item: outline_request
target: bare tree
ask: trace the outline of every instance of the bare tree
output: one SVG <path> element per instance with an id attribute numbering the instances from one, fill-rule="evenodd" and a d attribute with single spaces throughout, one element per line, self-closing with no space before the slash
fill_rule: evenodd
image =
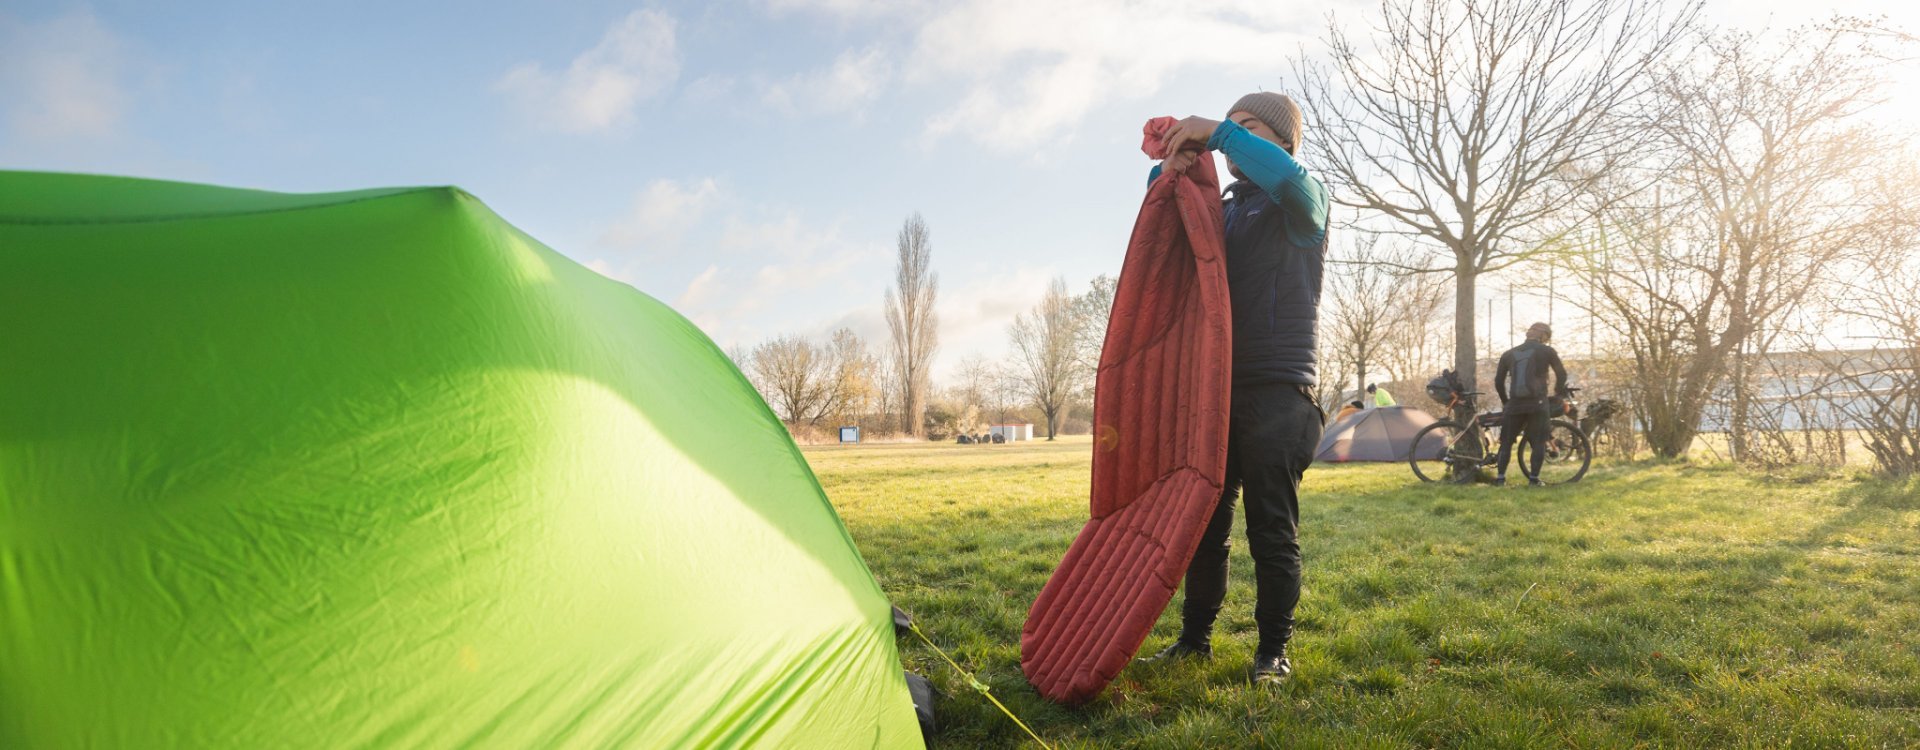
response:
<path id="1" fill-rule="evenodd" d="M 986 418 L 995 424 L 1004 424 L 1012 422 L 1021 408 L 1023 383 L 1009 364 L 994 367 L 988 381 Z"/>
<path id="2" fill-rule="evenodd" d="M 962 359 L 956 372 L 956 381 L 952 387 L 952 399 L 963 405 L 968 405 L 978 408 L 982 414 L 989 412 L 991 407 L 994 372 L 986 359 L 977 354 L 972 354 Z"/>
<path id="3" fill-rule="evenodd" d="M 876 356 L 876 367 L 869 414 L 876 418 L 875 423 L 866 429 L 875 433 L 893 433 L 900 428 L 900 384 L 896 376 L 897 370 L 894 364 L 892 350 L 890 346 Z"/>
<path id="4" fill-rule="evenodd" d="M 757 390 L 763 390 L 758 380 L 753 367 L 752 350 L 743 344 L 736 343 L 724 350 L 726 355 L 732 363 Z"/>
<path id="5" fill-rule="evenodd" d="M 1323 325 L 1317 339 L 1316 360 L 1319 364 L 1317 381 L 1312 390 L 1314 399 L 1329 417 L 1336 414 L 1344 401 L 1345 385 L 1353 377 L 1351 360 L 1336 353 L 1346 348 L 1336 328 Z"/>
<path id="6" fill-rule="evenodd" d="M 1906 189 L 1888 190 L 1878 167 L 1891 144 L 1884 136 L 1860 125 L 1855 116 L 1873 102 L 1879 82 L 1856 49 L 1831 32 L 1795 37 L 1774 51 L 1750 35 L 1730 34 L 1713 38 L 1696 59 L 1662 70 L 1657 78 L 1660 105 L 1639 118 L 1660 175 L 1652 200 L 1613 200 L 1601 214 L 1604 233 L 1588 239 L 1601 249 L 1583 258 L 1583 271 L 1598 292 L 1596 313 L 1627 340 L 1636 361 L 1636 401 L 1650 447 L 1663 456 L 1686 452 L 1723 383 L 1726 387 L 1726 421 L 1734 459 L 1747 456 L 1755 385 L 1754 363 L 1767 355 L 1784 322 L 1818 300 L 1846 260 L 1867 253 L 1890 228 L 1904 223 L 1898 199 Z M 1600 183 L 1595 188 L 1629 194 L 1633 189 Z"/>
<path id="7" fill-rule="evenodd" d="M 1413 269 L 1449 273 L 1454 279 L 1454 368 L 1468 383 L 1475 382 L 1475 307 L 1477 278 L 1536 255 L 1559 240 L 1565 210 L 1590 196 L 1587 184 L 1632 159 L 1634 134 L 1611 116 L 1647 91 L 1651 66 L 1682 43 L 1700 5 L 1694 0 L 1669 13 L 1660 0 L 1385 0 L 1370 48 L 1357 43 L 1337 24 L 1329 29 L 1330 63 L 1295 62 L 1309 114 L 1323 133 L 1322 163 L 1337 203 L 1361 210 L 1364 218 L 1440 250 L 1446 262 Z"/>
<path id="8" fill-rule="evenodd" d="M 1378 358 L 1389 380 L 1412 380 L 1435 375 L 1447 362 L 1449 337 L 1445 328 L 1450 289 L 1443 278 L 1422 274 L 1404 274 L 1399 277 L 1393 297 L 1396 324 L 1387 330 L 1381 341 Z"/>
<path id="9" fill-rule="evenodd" d="M 1056 277 L 1039 303 L 1029 312 L 1019 314 L 1009 329 L 1018 364 L 1016 377 L 1022 393 L 1045 416 L 1049 441 L 1055 438 L 1062 413 L 1069 399 L 1082 390 L 1086 371 L 1081 361 L 1082 329 L 1085 317 L 1075 310 L 1075 300 L 1068 293 L 1064 279 Z"/>
<path id="10" fill-rule="evenodd" d="M 1628 400 L 1653 452 L 1668 457 L 1683 454 L 1692 443 L 1716 368 L 1695 367 L 1699 340 L 1712 337 L 1710 320 L 1691 314 L 1690 279 L 1676 266 L 1663 260 L 1662 248 L 1668 244 L 1667 217 L 1662 210 L 1635 212 L 1630 215 L 1643 221 L 1634 224 L 1625 208 L 1610 212 L 1620 223 L 1608 222 L 1594 238 L 1585 275 L 1596 294 L 1593 311 L 1632 353 Z"/>
<path id="11" fill-rule="evenodd" d="M 1378 366 L 1377 358 L 1385 334 L 1393 325 L 1392 275 L 1378 267 L 1367 265 L 1351 265 L 1337 268 L 1329 280 L 1332 293 L 1337 300 L 1322 323 L 1322 334 L 1331 333 L 1335 347 L 1332 355 L 1341 361 L 1357 389 L 1364 390 L 1372 368 Z"/>
<path id="12" fill-rule="evenodd" d="M 857 423 L 862 416 L 870 413 L 878 378 L 878 362 L 869 352 L 865 342 L 849 328 L 839 328 L 832 333 L 828 343 L 824 348 L 829 370 L 828 402 L 822 411 L 840 424 Z"/>
<path id="13" fill-rule="evenodd" d="M 1102 350 L 1104 346 L 1108 324 L 1117 287 L 1117 278 L 1103 274 L 1091 280 L 1088 291 L 1074 298 L 1074 312 L 1081 317 L 1080 340 L 1076 346 L 1079 366 L 1089 373 L 1097 372 Z M 1087 384 L 1091 387 L 1094 378 L 1087 377 Z M 1091 403 L 1091 393 L 1084 398 Z"/>
<path id="14" fill-rule="evenodd" d="M 1861 17 L 1836 15 L 1824 27 L 1863 39 L 1867 44 L 1866 49 L 1878 59 L 1893 63 L 1911 63 L 1920 59 L 1920 37 L 1892 23 L 1884 17 Z"/>
<path id="15" fill-rule="evenodd" d="M 1896 476 L 1920 475 L 1920 303 L 1920 261 L 1911 256 L 1881 264 L 1880 273 L 1872 274 L 1864 282 L 1849 284 L 1841 298 L 1843 315 L 1873 331 L 1865 348 L 1837 351 L 1823 360 L 1829 365 L 1822 388 L 1861 435 L 1880 472 Z"/>
<path id="16" fill-rule="evenodd" d="M 1378 235 L 1357 238 L 1348 257 L 1332 262 L 1327 298 L 1331 301 L 1321 323 L 1320 334 L 1331 339 L 1327 351 L 1345 377 L 1352 377 L 1356 389 L 1364 390 L 1374 372 L 1384 370 L 1389 349 L 1418 349 L 1426 344 L 1406 332 L 1410 330 L 1428 330 L 1438 299 L 1433 286 L 1422 277 L 1399 269 L 1407 268 L 1405 254 L 1381 248 Z M 1335 364 L 1323 358 L 1323 364 Z"/>
<path id="17" fill-rule="evenodd" d="M 892 344 L 890 362 L 893 366 L 902 432 L 917 437 L 923 433 L 922 423 L 930 388 L 930 369 L 938 344 L 938 317 L 935 309 L 938 287 L 938 276 L 932 271 L 930 231 L 920 214 L 916 213 L 904 221 L 897 238 L 896 284 L 885 292 L 885 306 Z"/>
<path id="18" fill-rule="evenodd" d="M 763 394 L 781 419 L 792 425 L 817 423 L 827 409 L 831 396 L 831 376 L 828 358 L 805 338 L 795 335 L 782 335 L 757 345 L 750 356 L 754 378 L 760 385 Z"/>

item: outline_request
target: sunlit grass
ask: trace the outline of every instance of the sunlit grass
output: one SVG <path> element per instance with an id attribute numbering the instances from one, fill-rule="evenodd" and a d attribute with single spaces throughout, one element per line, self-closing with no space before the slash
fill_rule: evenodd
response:
<path id="1" fill-rule="evenodd" d="M 1027 608 L 1086 516 L 1090 446 L 1084 439 L 989 447 L 934 444 L 808 449 L 807 455 L 888 595 L 1052 743 L 1082 747 L 1317 747 L 1912 746 L 1920 737 L 1920 486 L 1846 476 L 1770 479 L 1727 467 L 1658 462 L 1599 467 L 1577 486 L 1545 489 L 1417 486 L 1404 464 L 1316 467 L 1307 474 L 1302 507 L 1307 576 L 1291 685 L 1277 690 L 1253 690 L 1244 680 L 1253 640 L 1251 567 L 1240 530 L 1234 536 L 1233 580 L 1210 663 L 1129 670 L 1094 703 L 1074 710 L 1035 696 L 1018 671 L 1018 633 Z M 940 743 L 949 747 L 1016 746 L 1024 735 L 922 644 L 902 640 L 904 659 L 942 689 Z M 1177 632 L 1177 596 L 1143 650 L 1165 645 Z"/>

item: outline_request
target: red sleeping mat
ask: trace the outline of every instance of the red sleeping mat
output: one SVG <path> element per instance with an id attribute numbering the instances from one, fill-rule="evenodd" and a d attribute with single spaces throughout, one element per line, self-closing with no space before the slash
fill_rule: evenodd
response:
<path id="1" fill-rule="evenodd" d="M 1130 662 L 1178 587 L 1221 492 L 1225 469 L 1231 374 L 1231 322 L 1224 264 L 1224 236 L 1218 182 L 1210 155 L 1204 154 L 1186 173 L 1164 175 L 1152 183 L 1136 223 L 1119 280 L 1097 375 L 1091 517 L 1034 603 L 1022 632 L 1022 669 L 1041 696 L 1073 705 L 1093 698 Z M 1147 124 L 1145 151 L 1158 158 L 1160 135 L 1174 120 L 1158 117 Z"/>

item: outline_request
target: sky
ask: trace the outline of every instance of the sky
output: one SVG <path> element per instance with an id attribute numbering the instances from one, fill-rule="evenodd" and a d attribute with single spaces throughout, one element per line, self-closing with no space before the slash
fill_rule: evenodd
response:
<path id="1" fill-rule="evenodd" d="M 1287 89 L 1288 56 L 1317 54 L 1328 22 L 1363 31 L 1372 3 L 1343 0 L 1312 5 L 1253 0 L 1121 2 L 1014 0 L 753 0 L 703 3 L 580 1 L 563 3 L 439 2 L 52 2 L 0 0 L 0 168 L 132 175 L 300 193 L 402 185 L 458 185 L 555 250 L 676 307 L 724 347 L 748 346 L 781 333 L 821 337 L 845 325 L 879 347 L 887 334 L 880 302 L 892 275 L 895 232 L 916 211 L 930 225 L 940 286 L 941 350 L 934 372 L 943 378 L 966 356 L 1002 357 L 1012 315 L 1033 305 L 1055 275 L 1079 291 L 1097 274 L 1118 272 L 1151 164 L 1139 151 L 1141 123 L 1159 114 L 1219 116 L 1241 93 Z M 1708 21 L 1746 28 L 1785 28 L 1836 12 L 1885 16 L 1910 30 L 1920 28 L 1920 13 L 1890 0 L 1839 0 L 1812 6 L 1775 0 L 1708 0 Z M 1920 109 L 1900 103 L 1887 117 L 1911 121 Z M 1312 169 L 1311 131 L 1302 161 Z"/>

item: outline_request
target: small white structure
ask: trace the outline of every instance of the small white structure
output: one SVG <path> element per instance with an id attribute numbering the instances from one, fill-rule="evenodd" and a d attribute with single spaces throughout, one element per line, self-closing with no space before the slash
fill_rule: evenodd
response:
<path id="1" fill-rule="evenodd" d="M 857 426 L 844 426 L 839 428 L 839 434 L 840 442 L 844 444 L 860 442 L 860 428 Z"/>
<path id="2" fill-rule="evenodd" d="M 1003 437 L 1008 442 L 1033 440 L 1033 423 L 1020 423 L 1018 424 L 998 424 L 990 426 L 990 435 Z"/>

